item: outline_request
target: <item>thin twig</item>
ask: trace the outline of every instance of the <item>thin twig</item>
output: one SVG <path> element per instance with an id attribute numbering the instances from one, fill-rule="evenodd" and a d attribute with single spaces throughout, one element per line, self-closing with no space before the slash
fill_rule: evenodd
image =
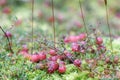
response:
<path id="1" fill-rule="evenodd" d="M 12 49 L 11 44 L 9 38 L 6 33 L 0 25 L 0 28 L 6 37 L 8 42 L 9 48 L 9 50 L 12 52 L 10 53 L 14 53 Z"/>
<path id="2" fill-rule="evenodd" d="M 55 28 L 55 24 L 54 11 L 54 5 L 53 0 L 52 1 L 52 14 L 53 20 L 52 24 L 54 35 L 54 47 L 56 47 L 55 42 L 56 44 L 56 33 Z"/>
<path id="3" fill-rule="evenodd" d="M 109 21 L 109 16 L 107 6 L 107 0 L 104 0 L 106 9 L 106 15 L 107 23 L 109 31 L 110 40 L 110 44 L 112 52 L 113 52 L 112 40 L 111 35 L 111 31 Z"/>
<path id="4" fill-rule="evenodd" d="M 31 23 L 32 29 L 32 47 L 31 51 L 33 54 L 34 44 L 34 38 L 33 40 L 34 36 L 33 38 L 34 34 L 33 36 L 34 30 L 33 25 L 34 27 L 34 21 L 33 23 L 34 19 L 34 0 L 32 0 L 32 25 Z"/>
<path id="5" fill-rule="evenodd" d="M 86 25 L 85 20 L 83 13 L 81 1 L 79 0 L 79 5 L 81 13 L 84 26 L 85 30 L 87 34 L 87 38 L 88 37 L 88 33 Z"/>

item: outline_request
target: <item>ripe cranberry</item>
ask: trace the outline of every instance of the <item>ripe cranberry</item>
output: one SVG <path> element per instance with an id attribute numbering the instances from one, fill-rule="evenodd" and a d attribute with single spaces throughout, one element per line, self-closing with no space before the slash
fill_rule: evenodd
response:
<path id="1" fill-rule="evenodd" d="M 60 56 L 52 56 L 50 57 L 52 61 L 57 61 L 59 57 Z"/>
<path id="2" fill-rule="evenodd" d="M 55 70 L 51 67 L 49 67 L 47 71 L 49 74 L 54 73 Z"/>
<path id="3" fill-rule="evenodd" d="M 7 30 L 6 35 L 3 36 L 10 38 L 12 37 L 12 34 L 8 31 Z"/>
<path id="4" fill-rule="evenodd" d="M 50 23 L 54 22 L 54 16 L 53 18 L 52 16 L 48 18 L 48 20 Z"/>
<path id="5" fill-rule="evenodd" d="M 81 63 L 81 60 L 77 59 L 75 60 L 74 61 L 74 65 L 78 67 L 80 67 Z"/>
<path id="6" fill-rule="evenodd" d="M 50 61 L 47 63 L 48 69 L 48 73 L 52 73 L 56 70 L 57 70 L 59 66 L 57 62 L 55 61 Z"/>
<path id="7" fill-rule="evenodd" d="M 14 25 L 17 26 L 21 25 L 22 24 L 22 20 L 20 19 L 19 19 L 15 21 Z"/>
<path id="8" fill-rule="evenodd" d="M 65 73 L 66 69 L 66 66 L 65 65 L 61 65 L 61 67 L 60 65 L 58 69 L 59 73 Z"/>
<path id="9" fill-rule="evenodd" d="M 70 40 L 67 36 L 64 40 L 64 43 L 69 43 L 70 41 Z"/>
<path id="10" fill-rule="evenodd" d="M 46 54 L 43 52 L 41 52 L 37 55 L 39 55 L 39 60 L 45 60 L 46 58 Z"/>
<path id="11" fill-rule="evenodd" d="M 78 37 L 74 36 L 70 36 L 70 38 L 69 36 L 70 42 L 77 42 L 78 41 Z"/>
<path id="12" fill-rule="evenodd" d="M 103 43 L 103 39 L 101 37 L 97 37 L 96 40 L 96 44 L 101 45 Z"/>
<path id="13" fill-rule="evenodd" d="M 51 49 L 49 52 L 50 55 L 53 56 L 57 55 L 55 50 Z"/>
<path id="14" fill-rule="evenodd" d="M 0 0 L 0 6 L 1 6 L 5 5 L 7 1 L 5 0 Z"/>
<path id="15" fill-rule="evenodd" d="M 80 46 L 76 43 L 72 43 L 72 51 L 76 52 L 80 50 Z"/>
<path id="16" fill-rule="evenodd" d="M 86 39 L 86 34 L 85 33 L 81 33 L 79 36 L 79 40 L 81 41 Z"/>
<path id="17" fill-rule="evenodd" d="M 4 9 L 3 7 L 3 13 L 8 14 L 12 13 L 11 12 L 11 9 L 9 7 L 5 7 Z"/>
<path id="18" fill-rule="evenodd" d="M 35 54 L 31 55 L 31 61 L 34 62 L 38 62 L 39 60 L 39 55 L 38 54 Z"/>

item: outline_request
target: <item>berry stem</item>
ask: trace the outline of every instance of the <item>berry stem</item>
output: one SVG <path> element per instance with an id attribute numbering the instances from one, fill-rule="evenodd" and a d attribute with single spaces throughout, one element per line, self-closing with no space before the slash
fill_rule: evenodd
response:
<path id="1" fill-rule="evenodd" d="M 83 13 L 82 5 L 80 0 L 79 1 L 79 5 L 82 17 L 82 19 L 84 26 L 85 30 L 87 34 L 87 38 L 88 37 L 88 33 L 86 25 L 85 20 Z"/>
<path id="2" fill-rule="evenodd" d="M 0 26 L 0 28 L 6 37 L 8 42 L 9 48 L 9 50 L 12 52 L 10 53 L 14 53 L 12 49 L 11 44 L 9 38 L 3 28 Z"/>
<path id="3" fill-rule="evenodd" d="M 105 5 L 106 9 L 106 14 L 107 24 L 109 31 L 110 40 L 110 44 L 112 52 L 113 52 L 112 40 L 111 35 L 111 31 L 109 21 L 109 17 L 107 5 L 107 0 L 104 0 Z"/>
<path id="4" fill-rule="evenodd" d="M 34 44 L 34 38 L 33 40 L 34 36 L 33 38 L 34 34 L 33 36 L 34 30 L 33 25 L 34 27 L 34 21 L 33 23 L 34 20 L 34 0 L 32 0 L 32 18 L 31 22 L 33 22 L 31 23 L 32 29 L 32 47 L 31 51 L 33 54 L 33 50 L 34 46 L 33 48 Z"/>
<path id="5" fill-rule="evenodd" d="M 56 44 L 56 35 L 55 24 L 54 11 L 54 4 L 53 0 L 52 1 L 52 14 L 53 20 L 52 24 L 54 37 L 54 47 L 56 47 L 55 42 Z"/>

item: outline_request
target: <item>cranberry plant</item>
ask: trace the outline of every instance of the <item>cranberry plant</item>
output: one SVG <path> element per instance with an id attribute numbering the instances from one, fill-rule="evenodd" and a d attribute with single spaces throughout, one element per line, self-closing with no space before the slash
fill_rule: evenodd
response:
<path id="1" fill-rule="evenodd" d="M 66 19 L 66 17 L 62 14 L 54 14 L 57 12 L 56 8 L 60 8 L 54 2 L 56 2 L 57 4 L 57 0 L 47 0 L 43 1 L 46 8 L 50 9 L 51 13 L 51 15 L 48 14 L 48 12 L 44 12 L 44 10 L 38 11 L 38 16 L 35 16 L 35 0 L 30 0 L 32 1 L 28 1 L 31 7 L 31 16 L 29 16 L 31 24 L 27 25 L 29 28 L 29 32 L 27 28 L 28 33 L 26 33 L 22 26 L 27 26 L 23 24 L 25 24 L 29 22 L 24 23 L 25 20 L 20 19 L 20 18 L 13 21 L 13 25 L 9 29 L 2 26 L 0 26 L 1 32 L 2 37 L 0 37 L 3 41 L 0 42 L 2 47 L 0 57 L 0 71 L 1 69 L 0 78 L 1 80 L 6 79 L 16 79 L 25 80 L 29 79 L 42 80 L 92 80 L 98 80 L 115 79 L 119 80 L 120 79 L 120 75 L 119 64 L 120 64 L 119 45 L 118 41 L 112 41 L 112 32 L 110 23 L 108 6 L 108 2 L 107 0 L 103 0 L 100 4 L 104 4 L 104 8 L 106 12 L 105 20 L 106 22 L 106 26 L 104 26 L 108 28 L 108 37 L 103 37 L 103 34 L 100 34 L 100 31 L 96 26 L 92 27 L 88 27 L 87 22 L 86 16 L 84 13 L 84 9 L 83 5 L 84 1 L 78 0 L 79 10 L 81 21 L 77 20 L 68 23 L 69 25 L 67 26 L 76 26 L 78 27 L 74 30 L 74 27 L 68 27 L 67 31 L 62 28 L 58 28 L 62 26 L 59 25 L 66 26 L 61 23 L 67 24 Z M 3 9 L 2 13 L 3 13 L 10 16 L 12 15 L 12 10 L 11 8 L 6 6 L 9 1 L 5 0 L 1 0 L 0 5 Z M 49 27 L 46 27 L 46 25 L 40 25 L 44 27 L 43 28 L 39 27 L 41 28 L 36 27 L 36 24 L 39 23 L 39 20 L 43 23 L 45 19 L 48 24 Z M 20 33 L 23 35 L 21 36 L 11 32 L 14 30 L 17 29 L 16 32 Z M 58 0 L 58 3 L 63 2 L 61 1 Z M 74 35 L 71 34 L 69 33 L 74 32 Z M 46 32 L 44 31 L 42 30 L 46 30 Z M 68 11 L 67 16 L 69 13 Z M 99 24 L 96 25 L 99 26 Z M 12 1 L 11 4 L 13 3 Z M 48 28 L 47 30 L 45 29 Z"/>

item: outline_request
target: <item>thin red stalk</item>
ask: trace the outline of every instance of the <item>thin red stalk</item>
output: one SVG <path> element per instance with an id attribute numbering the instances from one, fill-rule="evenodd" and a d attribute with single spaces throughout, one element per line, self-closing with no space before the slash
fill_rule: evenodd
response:
<path id="1" fill-rule="evenodd" d="M 34 21 L 33 23 L 34 19 L 34 0 L 32 0 L 32 25 L 31 23 L 32 29 L 32 48 L 31 52 L 33 53 L 34 45 L 34 40 L 33 37 L 34 39 L 33 35 L 34 37 L 33 33 L 34 35 L 34 30 L 33 25 L 34 27 Z"/>
<path id="2" fill-rule="evenodd" d="M 56 33 L 55 28 L 55 24 L 54 11 L 54 5 L 53 0 L 52 1 L 52 14 L 53 20 L 52 24 L 53 30 L 54 34 L 53 32 L 54 36 L 54 47 L 56 47 L 55 42 L 56 44 Z"/>
<path id="3" fill-rule="evenodd" d="M 83 13 L 82 5 L 80 1 L 80 0 L 79 1 L 79 5 L 81 13 L 84 26 L 85 30 L 87 34 L 87 38 L 88 37 L 88 33 L 86 25 L 85 20 Z"/>
<path id="4" fill-rule="evenodd" d="M 6 33 L 0 25 L 0 28 L 6 37 L 8 42 L 9 48 L 12 54 L 13 53 L 14 53 L 12 49 L 11 44 L 9 38 Z"/>
<path id="5" fill-rule="evenodd" d="M 106 15 L 107 23 L 109 31 L 110 40 L 110 44 L 112 52 L 113 52 L 112 40 L 111 35 L 111 31 L 109 21 L 109 16 L 107 6 L 107 0 L 104 0 L 105 5 L 106 9 Z"/>

